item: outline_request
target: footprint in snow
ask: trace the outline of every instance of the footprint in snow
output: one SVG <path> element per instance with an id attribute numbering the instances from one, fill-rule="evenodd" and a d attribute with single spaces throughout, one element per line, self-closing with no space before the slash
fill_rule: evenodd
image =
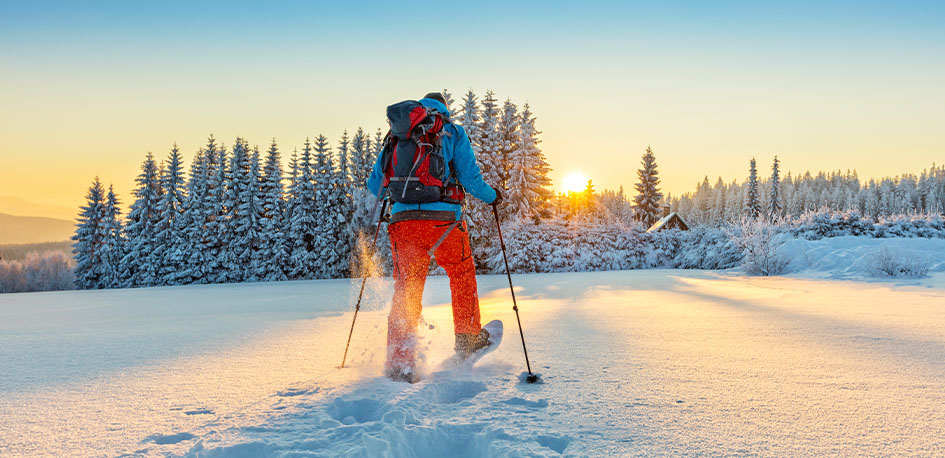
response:
<path id="1" fill-rule="evenodd" d="M 195 438 L 196 437 L 192 434 L 184 432 L 185 433 L 180 433 L 165 435 L 156 434 L 148 437 L 143 440 L 142 443 L 152 442 L 159 445 L 167 445 L 174 444 Z"/>
<path id="2" fill-rule="evenodd" d="M 363 423 L 368 422 L 379 421 L 390 408 L 388 404 L 378 400 L 369 398 L 353 399 L 337 398 L 327 407 L 326 411 L 330 417 L 344 424 Z"/>
<path id="3" fill-rule="evenodd" d="M 317 392 L 317 389 L 312 389 L 312 390 L 301 388 L 289 388 L 279 392 L 276 394 L 281 397 L 290 397 L 299 396 L 311 393 Z"/>
<path id="4" fill-rule="evenodd" d="M 438 404 L 451 404 L 460 402 L 464 400 L 470 399 L 487 390 L 485 383 L 473 381 L 446 381 L 431 384 L 423 388 L 417 394 L 417 398 Z"/>
<path id="5" fill-rule="evenodd" d="M 549 404 L 546 399 L 540 399 L 537 401 L 530 401 L 523 398 L 518 397 L 514 397 L 500 402 L 514 406 L 521 406 L 531 408 L 546 408 Z"/>
<path id="6" fill-rule="evenodd" d="M 538 443 L 558 453 L 563 453 L 572 440 L 565 436 L 539 435 L 536 439 Z"/>

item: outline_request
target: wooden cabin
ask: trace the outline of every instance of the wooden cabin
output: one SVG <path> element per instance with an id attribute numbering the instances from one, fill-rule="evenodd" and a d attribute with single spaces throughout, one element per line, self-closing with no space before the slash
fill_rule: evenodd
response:
<path id="1" fill-rule="evenodd" d="M 678 213 L 670 211 L 670 207 L 668 205 L 663 208 L 663 217 L 649 228 L 646 232 L 657 232 L 669 229 L 690 230 L 689 226 L 685 221 Z"/>

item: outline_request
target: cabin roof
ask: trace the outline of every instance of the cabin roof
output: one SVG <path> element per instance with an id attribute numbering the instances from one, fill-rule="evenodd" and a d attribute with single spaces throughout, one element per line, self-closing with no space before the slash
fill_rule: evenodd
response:
<path id="1" fill-rule="evenodd" d="M 689 230 L 689 226 L 682 217 L 675 212 L 672 212 L 662 218 L 651 226 L 646 232 L 657 232 L 667 228 L 668 225 L 681 230 Z M 669 225 L 674 219 L 678 221 L 676 225 Z"/>

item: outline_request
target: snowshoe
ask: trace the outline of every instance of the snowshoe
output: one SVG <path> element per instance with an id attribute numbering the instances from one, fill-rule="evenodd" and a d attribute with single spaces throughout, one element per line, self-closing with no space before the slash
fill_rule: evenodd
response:
<path id="1" fill-rule="evenodd" d="M 493 320 L 487 324 L 481 329 L 479 334 L 469 335 L 458 334 L 456 341 L 456 353 L 444 362 L 443 367 L 447 368 L 459 366 L 472 366 L 485 355 L 496 349 L 501 342 L 503 333 L 503 326 L 501 321 L 497 320 Z"/>
<path id="2" fill-rule="evenodd" d="M 420 375 L 416 372 L 412 370 L 395 369 L 389 368 L 385 371 L 385 376 L 393 381 L 398 382 L 405 382 L 413 384 L 419 382 L 421 379 Z"/>
<path id="3" fill-rule="evenodd" d="M 490 344 L 490 333 L 484 328 L 477 334 L 464 334 L 460 333 L 455 335 L 455 349 L 456 355 L 459 360 L 465 360 L 474 353 L 486 347 Z"/>

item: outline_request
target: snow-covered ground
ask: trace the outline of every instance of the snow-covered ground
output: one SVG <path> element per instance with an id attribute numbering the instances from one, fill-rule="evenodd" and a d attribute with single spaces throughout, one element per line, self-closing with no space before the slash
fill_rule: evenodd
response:
<path id="1" fill-rule="evenodd" d="M 453 344 L 447 280 L 433 277 L 427 283 L 423 329 L 427 377 L 414 386 L 381 378 L 388 280 L 372 280 L 365 311 L 359 315 L 347 368 L 338 370 L 358 282 L 326 281 L 0 295 L 0 456 L 560 456 L 945 456 L 945 274 L 923 280 L 872 282 L 791 277 L 759 278 L 728 272 L 649 270 L 515 276 L 532 367 L 543 374 L 543 385 L 520 384 L 524 363 L 504 275 L 479 278 L 484 320 L 503 319 L 507 332 L 501 347 L 469 371 L 437 371 Z"/>

